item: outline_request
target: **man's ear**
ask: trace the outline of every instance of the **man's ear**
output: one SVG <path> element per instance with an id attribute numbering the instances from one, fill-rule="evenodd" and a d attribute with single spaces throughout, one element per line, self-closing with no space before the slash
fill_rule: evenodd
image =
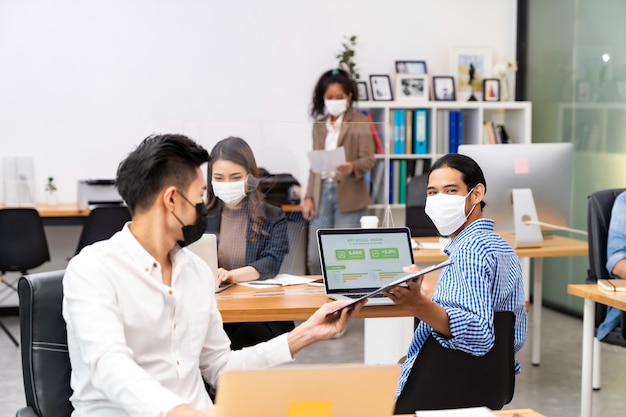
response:
<path id="1" fill-rule="evenodd" d="M 485 191 L 485 187 L 484 184 L 480 183 L 476 185 L 471 193 L 470 197 L 471 203 L 472 205 L 477 204 L 478 204 L 484 200 Z"/>
<path id="2" fill-rule="evenodd" d="M 164 205 L 167 209 L 173 211 L 174 207 L 174 196 L 177 192 L 176 187 L 172 186 L 165 188 L 162 193 L 162 198 L 161 198 Z"/>

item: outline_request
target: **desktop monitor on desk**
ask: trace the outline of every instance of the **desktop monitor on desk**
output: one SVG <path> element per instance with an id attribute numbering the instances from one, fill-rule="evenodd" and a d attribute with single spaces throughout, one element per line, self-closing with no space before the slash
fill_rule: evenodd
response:
<path id="1" fill-rule="evenodd" d="M 537 221 L 561 227 L 569 227 L 572 186 L 573 144 L 569 143 L 534 143 L 530 144 L 461 145 L 457 151 L 474 159 L 484 172 L 487 188 L 485 198 L 484 216 L 494 220 L 496 231 L 515 233 L 516 247 L 540 246 L 543 239 Z M 527 220 L 533 221 L 530 225 Z"/>

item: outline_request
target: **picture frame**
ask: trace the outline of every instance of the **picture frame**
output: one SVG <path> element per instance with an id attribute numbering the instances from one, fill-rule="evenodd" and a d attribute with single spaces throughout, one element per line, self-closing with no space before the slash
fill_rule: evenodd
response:
<path id="1" fill-rule="evenodd" d="M 481 100 L 482 92 L 483 80 L 491 75 L 493 51 L 488 48 L 455 48 L 451 51 L 450 64 L 450 69 L 455 79 L 457 100 L 462 101 L 470 101 Z"/>
<path id="2" fill-rule="evenodd" d="M 483 80 L 483 86 L 482 90 L 483 100 L 486 101 L 492 102 L 496 101 L 500 101 L 501 96 L 500 87 L 500 80 L 496 78 L 487 78 Z"/>
<path id="3" fill-rule="evenodd" d="M 360 82 L 356 82 L 357 88 L 357 100 L 360 101 L 368 101 L 369 99 L 368 89 L 367 82 L 365 81 L 358 81 Z"/>
<path id="4" fill-rule="evenodd" d="M 393 96 L 391 82 L 389 75 L 370 75 L 370 84 L 372 95 L 372 100 L 377 101 L 393 101 Z"/>
<path id="5" fill-rule="evenodd" d="M 433 97 L 434 101 L 456 101 L 456 97 L 455 80 L 453 76 L 435 76 L 432 78 L 433 88 Z"/>
<path id="6" fill-rule="evenodd" d="M 419 74 L 405 73 L 403 74 L 396 74 L 395 85 L 395 94 L 396 100 L 428 101 L 430 96 L 429 91 L 429 82 L 427 74 Z"/>
<path id="7" fill-rule="evenodd" d="M 415 61 L 411 60 L 404 60 L 398 61 L 398 59 L 395 63 L 396 73 L 401 74 L 427 74 L 427 68 L 426 61 L 420 60 Z"/>

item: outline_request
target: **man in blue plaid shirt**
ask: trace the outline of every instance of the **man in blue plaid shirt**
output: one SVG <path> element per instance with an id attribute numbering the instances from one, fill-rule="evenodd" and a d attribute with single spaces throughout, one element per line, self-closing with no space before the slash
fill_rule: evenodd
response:
<path id="1" fill-rule="evenodd" d="M 441 235 L 451 237 L 451 242 L 443 249 L 453 263 L 443 269 L 432 298 L 422 289 L 422 278 L 409 283 L 407 287 L 395 287 L 386 293 L 395 303 L 404 307 L 420 320 L 404 363 L 397 389 L 399 395 L 424 342 L 431 333 L 442 346 L 463 351 L 475 355 L 485 355 L 493 346 L 495 341 L 493 317 L 495 311 L 512 311 L 515 315 L 515 329 L 514 348 L 517 353 L 524 345 L 527 333 L 527 318 L 521 266 L 519 259 L 509 244 L 500 236 L 494 232 L 494 221 L 481 217 L 487 187 L 483 172 L 474 160 L 462 154 L 447 154 L 434 163 L 428 175 L 426 211 Z M 519 374 L 520 366 L 516 359 L 515 372 Z M 418 269 L 414 265 L 406 270 Z"/>

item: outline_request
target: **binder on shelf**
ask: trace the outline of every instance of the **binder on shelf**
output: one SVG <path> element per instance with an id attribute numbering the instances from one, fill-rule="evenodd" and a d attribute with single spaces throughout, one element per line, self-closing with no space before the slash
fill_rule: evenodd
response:
<path id="1" fill-rule="evenodd" d="M 437 120 L 438 122 L 438 127 L 437 152 L 441 154 L 447 154 L 449 151 L 449 134 L 450 130 L 449 127 L 450 111 L 444 110 L 439 112 Z"/>
<path id="2" fill-rule="evenodd" d="M 414 131 L 413 152 L 415 154 L 428 154 L 428 113 L 426 109 L 415 109 L 413 115 L 414 113 L 413 122 L 415 127 Z"/>
<path id="3" fill-rule="evenodd" d="M 504 125 L 500 124 L 496 126 L 500 143 L 504 144 L 509 143 L 509 137 Z"/>
<path id="4" fill-rule="evenodd" d="M 392 160 L 393 166 L 393 183 L 392 204 L 399 204 L 399 200 L 400 178 L 400 160 Z"/>
<path id="5" fill-rule="evenodd" d="M 457 153 L 459 145 L 462 143 L 462 134 L 463 128 L 462 111 L 450 111 L 449 118 L 449 153 Z"/>
<path id="6" fill-rule="evenodd" d="M 409 154 L 414 154 L 413 143 L 413 131 L 414 119 L 412 110 L 406 110 L 405 117 L 406 117 L 405 124 L 405 152 L 403 153 Z"/>
<path id="7" fill-rule="evenodd" d="M 407 177 L 407 160 L 399 160 L 399 173 L 398 196 L 398 204 L 406 204 L 406 199 Z"/>
<path id="8" fill-rule="evenodd" d="M 393 204 L 394 188 L 393 186 L 394 182 L 394 161 L 390 159 L 389 164 L 389 172 L 388 179 L 389 183 L 388 192 L 388 202 L 389 204 Z"/>
<path id="9" fill-rule="evenodd" d="M 364 110 L 360 110 L 361 113 L 366 116 L 370 123 L 370 125 L 374 142 L 375 150 L 375 154 L 384 154 L 385 152 L 378 130 L 371 114 Z"/>
<path id="10" fill-rule="evenodd" d="M 373 204 L 385 204 L 386 202 L 384 193 L 385 173 L 385 160 L 376 160 L 375 164 L 371 172 L 371 185 L 370 194 L 371 200 Z"/>
<path id="11" fill-rule="evenodd" d="M 406 149 L 405 140 L 405 131 L 406 127 L 405 122 L 405 110 L 394 110 L 393 121 L 394 131 L 393 140 L 393 154 L 404 154 Z"/>

